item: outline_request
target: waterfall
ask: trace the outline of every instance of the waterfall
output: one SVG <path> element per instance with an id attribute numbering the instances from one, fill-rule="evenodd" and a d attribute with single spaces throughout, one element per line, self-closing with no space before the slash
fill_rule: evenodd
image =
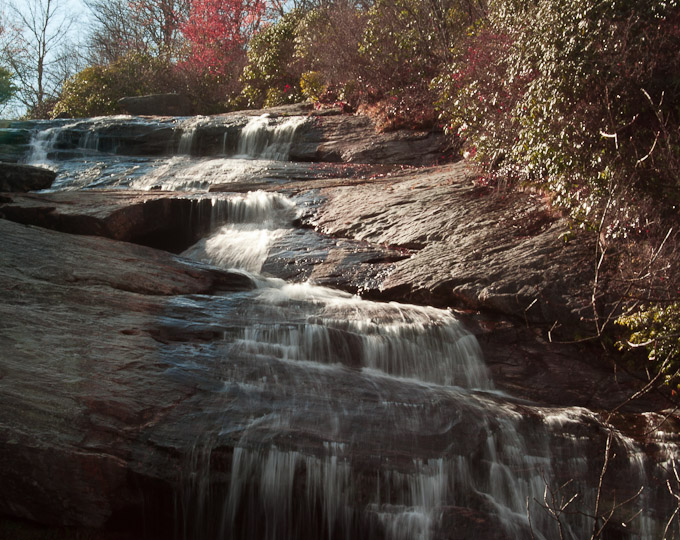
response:
<path id="1" fill-rule="evenodd" d="M 282 236 L 289 228 L 295 213 L 294 204 L 288 199 L 278 194 L 266 193 L 261 191 L 221 200 L 213 199 L 213 223 L 228 223 L 220 227 L 208 237 L 200 241 L 183 254 L 188 257 L 228 268 L 238 268 L 254 273 L 258 273 L 266 259 L 270 245 L 278 237 Z"/>
<path id="2" fill-rule="evenodd" d="M 265 273 L 271 255 L 291 248 L 283 240 L 304 232 L 294 226 L 299 210 L 294 199 L 266 190 L 293 170 L 294 164 L 273 161 L 287 159 L 292 142 L 306 119 L 261 116 L 243 120 L 206 119 L 174 120 L 167 125 L 149 120 L 134 120 L 135 131 L 122 148 L 133 148 L 143 138 L 157 154 L 131 157 L 104 153 L 106 147 L 117 153 L 121 125 L 132 119 L 86 121 L 40 130 L 34 138 L 30 161 L 60 168 L 57 189 L 124 187 L 143 190 L 205 191 L 217 184 L 234 183 L 234 194 L 184 195 L 208 200 L 192 211 L 210 212 L 210 233 L 180 255 L 196 262 L 250 274 L 256 287 L 248 292 L 165 296 L 149 335 L 162 335 L 151 347 L 162 374 L 186 389 L 186 397 L 163 410 L 161 420 L 150 422 L 143 434 L 159 452 L 181 456 L 183 466 L 157 474 L 174 487 L 177 539 L 326 540 L 555 539 L 589 539 L 596 521 L 610 516 L 614 537 L 645 540 L 660 538 L 676 503 L 666 490 L 679 452 L 673 434 L 644 448 L 618 431 L 598 413 L 579 407 L 546 407 L 498 391 L 476 339 L 452 310 L 390 302 L 375 302 L 308 282 L 290 283 Z M 296 265 L 331 255 L 304 238 L 287 260 Z M 53 155 L 60 148 L 90 150 L 87 160 Z M 653 432 L 660 420 L 651 416 L 640 432 Z M 180 156 L 168 156 L 165 149 L 179 144 Z M 237 182 L 268 184 L 260 191 Z M 206 141 L 212 141 L 213 157 L 204 155 Z M 237 155 L 225 158 L 233 148 L 240 128 Z"/>
<path id="3" fill-rule="evenodd" d="M 291 117 L 278 121 L 265 114 L 261 116 L 251 118 L 247 124 L 242 130 L 239 138 L 237 156 L 245 157 L 283 161 L 287 160 L 292 143 L 298 128 L 304 124 L 306 120 L 304 117 Z"/>
<path id="4" fill-rule="evenodd" d="M 208 117 L 198 116 L 185 121 L 181 122 L 179 129 L 180 129 L 180 138 L 178 148 L 178 155 L 192 155 L 192 150 L 194 146 L 194 142 L 195 136 L 199 128 L 209 123 L 210 119 Z"/>
<path id="5" fill-rule="evenodd" d="M 32 137 L 30 151 L 24 161 L 30 164 L 46 166 L 58 171 L 58 178 L 53 189 L 66 190 L 89 188 L 128 188 L 144 190 L 157 189 L 179 191 L 208 191 L 213 185 L 247 181 L 259 178 L 266 182 L 278 181 L 296 167 L 286 162 L 292 142 L 298 130 L 307 121 L 303 116 L 280 119 L 265 117 L 251 118 L 241 130 L 242 118 L 203 117 L 169 120 L 156 120 L 121 116 L 89 119 L 69 123 L 59 122 L 46 129 L 41 124 Z M 177 149 L 177 155 L 172 155 L 173 149 Z M 128 151 L 136 157 L 127 156 Z"/>
<path id="6" fill-rule="evenodd" d="M 39 131 L 33 136 L 31 140 L 29 153 L 25 159 L 25 162 L 30 165 L 48 168 L 53 170 L 57 168 L 56 163 L 50 159 L 50 154 L 54 148 L 55 143 L 62 130 L 62 127 L 54 127 Z"/>
<path id="7" fill-rule="evenodd" d="M 607 434 L 596 414 L 580 408 L 544 408 L 516 401 L 495 390 L 478 344 L 451 312 L 437 308 L 365 301 L 353 295 L 305 283 L 294 284 L 256 274 L 260 288 L 244 297 L 235 320 L 233 308 L 220 307 L 218 299 L 199 312 L 210 311 L 215 319 L 209 324 L 228 328 L 218 350 L 224 350 L 223 387 L 219 389 L 206 430 L 214 434 L 210 441 L 199 440 L 193 451 L 205 456 L 191 462 L 189 475 L 202 481 L 183 493 L 184 522 L 192 523 L 182 538 L 298 539 L 350 539 L 433 540 L 447 535 L 447 527 L 473 527 L 480 520 L 500 538 L 579 539 L 590 536 L 598 487 Z M 185 253 L 204 261 L 257 274 L 276 238 L 289 233 L 295 206 L 281 195 L 259 192 L 231 198 L 221 216 L 229 223 Z M 649 466 L 636 444 L 615 432 L 617 470 L 630 484 L 620 489 L 622 500 L 649 482 L 645 470 Z M 625 526 L 633 538 L 656 539 L 663 524 L 645 509 Z M 226 445 L 233 447 L 228 482 L 210 474 L 211 455 Z M 635 514 L 626 506 L 611 515 L 623 522 Z M 571 509 L 554 517 L 560 504 L 573 498 Z M 594 439 L 601 442 L 595 454 L 591 451 Z M 233 410 L 238 410 L 240 421 L 234 422 Z M 481 537 L 479 531 L 462 538 Z M 635 502 L 652 500 L 646 494 Z"/>

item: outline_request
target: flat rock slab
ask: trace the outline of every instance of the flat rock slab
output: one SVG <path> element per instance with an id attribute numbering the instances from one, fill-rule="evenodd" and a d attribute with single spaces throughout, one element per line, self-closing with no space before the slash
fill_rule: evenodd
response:
<path id="1" fill-rule="evenodd" d="M 581 319 L 588 316 L 593 250 L 586 237 L 572 243 L 564 240 L 569 228 L 568 221 L 552 213 L 544 200 L 537 194 L 495 190 L 475 184 L 476 173 L 467 169 L 464 162 L 453 165 L 394 176 L 375 183 L 367 183 L 360 186 L 336 186 L 319 191 L 326 201 L 311 221 L 318 229 L 331 236 L 349 238 L 412 251 L 411 256 L 394 264 L 394 269 L 381 283 L 378 291 L 385 299 L 394 298 L 432 305 L 491 310 L 529 322 L 552 326 L 580 324 Z"/>
<path id="2" fill-rule="evenodd" d="M 5 195 L 4 204 L 0 204 L 0 216 L 21 223 L 35 225 L 67 233 L 105 237 L 117 240 L 127 241 L 179 253 L 195 242 L 211 228 L 212 197 L 183 196 L 173 192 L 139 192 L 94 190 L 18 195 Z"/>
<path id="3" fill-rule="evenodd" d="M 57 175 L 55 172 L 44 168 L 12 163 L 0 162 L 0 192 L 26 192 L 50 188 Z"/>
<path id="4" fill-rule="evenodd" d="M 158 324 L 158 317 L 169 317 L 168 301 L 178 295 L 204 294 L 251 289 L 250 278 L 183 260 L 166 253 L 139 246 L 98 238 L 72 236 L 0 220 L 0 235 L 3 239 L 0 260 L 0 285 L 4 295 L 0 308 L 0 341 L 3 345 L 0 366 L 0 455 L 3 495 L 0 501 L 0 512 L 41 522 L 101 526 L 119 509 L 136 504 L 139 495 L 129 481 L 133 448 L 142 453 L 150 451 L 146 442 L 137 440 L 141 432 L 161 420 L 165 413 L 191 394 L 191 388 L 160 376 L 168 369 L 159 359 L 159 342 L 151 330 Z"/>

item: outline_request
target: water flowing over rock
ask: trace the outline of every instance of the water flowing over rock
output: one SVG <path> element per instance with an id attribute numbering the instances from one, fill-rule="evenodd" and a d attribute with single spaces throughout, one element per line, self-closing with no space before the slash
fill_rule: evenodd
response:
<path id="1" fill-rule="evenodd" d="M 667 487 L 677 455 L 677 419 L 662 395 L 628 403 L 608 415 L 637 389 L 634 380 L 621 374 L 616 381 L 592 348 L 547 343 L 545 327 L 557 335 L 578 324 L 587 302 L 586 247 L 563 242 L 564 223 L 533 193 L 493 193 L 474 184 L 463 164 L 424 169 L 293 162 L 289 159 L 369 160 L 370 140 L 346 138 L 328 127 L 368 122 L 358 117 L 291 118 L 271 113 L 265 116 L 146 120 L 122 118 L 60 122 L 35 129 L 31 161 L 48 163 L 59 175 L 48 192 L 2 195 L 0 282 L 5 292 L 0 307 L 0 456 L 0 513 L 50 525 L 115 530 L 124 538 L 235 539 L 585 539 L 607 518 L 607 538 L 661 538 L 677 503 Z M 405 164 L 386 149 L 398 139 L 374 137 L 379 162 Z M 401 135 L 400 145 L 434 149 L 429 135 Z M 308 142 L 322 132 L 325 142 Z"/>

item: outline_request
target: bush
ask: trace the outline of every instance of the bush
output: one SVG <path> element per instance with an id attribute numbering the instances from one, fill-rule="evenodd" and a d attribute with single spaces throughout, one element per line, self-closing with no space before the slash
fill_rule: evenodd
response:
<path id="1" fill-rule="evenodd" d="M 647 347 L 652 364 L 670 381 L 675 379 L 680 365 L 678 334 L 680 275 L 667 269 L 677 268 L 677 255 L 660 249 L 680 224 L 677 208 L 680 203 L 680 66 L 680 11 L 677 0 L 650 3 L 645 0 L 540 0 L 534 2 L 491 0 L 488 15 L 473 26 L 455 49 L 453 62 L 434 82 L 442 115 L 449 129 L 465 138 L 471 155 L 489 171 L 501 165 L 497 175 L 542 185 L 555 204 L 566 209 L 577 223 L 597 234 L 598 258 L 593 302 L 608 308 L 608 316 L 596 314 L 598 335 L 618 308 L 628 306 L 634 310 L 617 321 L 632 333 L 627 341 L 633 347 Z M 643 297 L 650 307 L 636 308 Z"/>
<path id="2" fill-rule="evenodd" d="M 555 202 L 570 210 L 573 217 L 585 224 L 597 224 L 605 207 L 623 209 L 616 218 L 611 214 L 609 235 L 615 236 L 638 227 L 641 222 L 630 202 L 637 196 L 666 197 L 672 205 L 678 202 L 677 171 L 679 138 L 680 58 L 676 52 L 680 36 L 677 1 L 650 4 L 644 0 L 543 0 L 533 3 L 491 1 L 488 19 L 476 28 L 457 55 L 448 72 L 437 79 L 442 113 L 449 126 L 466 136 L 480 161 L 488 166 L 504 155 L 523 178 L 542 183 L 553 193 Z"/>
<path id="3" fill-rule="evenodd" d="M 300 59 L 305 70 L 314 73 L 314 83 L 317 88 L 315 101 L 326 104 L 342 101 L 354 106 L 368 98 L 368 90 L 362 79 L 362 75 L 370 69 L 359 51 L 360 42 L 365 28 L 366 16 L 365 12 L 350 2 L 340 1 L 326 7 L 320 7 L 305 13 L 300 22 L 296 39 L 296 57 Z"/>
<path id="4" fill-rule="evenodd" d="M 300 11 L 295 10 L 283 16 L 279 21 L 256 34 L 250 42 L 248 53 L 248 60 L 240 80 L 245 84 L 242 93 L 249 108 L 260 108 L 264 106 L 273 106 L 297 102 L 303 99 L 300 87 L 300 79 L 303 71 L 301 62 L 295 55 L 295 42 L 302 15 Z"/>
<path id="5" fill-rule="evenodd" d="M 66 81 L 58 101 L 52 110 L 52 117 L 85 117 L 107 115 L 118 112 L 117 101 L 122 97 L 174 91 L 182 88 L 181 79 L 175 71 L 173 66 L 165 60 L 138 53 L 132 53 L 107 66 L 93 66 L 86 68 Z"/>
<path id="6" fill-rule="evenodd" d="M 307 71 L 302 74 L 300 78 L 300 91 L 304 97 L 314 102 L 318 102 L 323 94 L 326 87 L 323 76 L 319 72 L 313 71 Z"/>
<path id="7" fill-rule="evenodd" d="M 433 103 L 436 97 L 430 84 L 453 59 L 451 48 L 468 27 L 482 14 L 482 4 L 471 0 L 434 0 L 430 2 L 415 0 L 377 0 L 368 12 L 366 26 L 360 45 L 360 51 L 367 69 L 361 75 L 361 80 L 381 102 L 381 107 L 387 114 L 382 123 L 388 128 L 431 126 L 436 119 Z"/>
<path id="8" fill-rule="evenodd" d="M 622 316 L 617 320 L 617 324 L 627 328 L 632 332 L 626 341 L 618 344 L 621 349 L 639 348 L 647 349 L 648 359 L 652 364 L 654 371 L 659 372 L 664 376 L 664 381 L 668 384 L 674 384 L 680 389 L 680 372 L 680 301 L 665 306 L 657 305 L 642 308 L 632 313 Z"/>

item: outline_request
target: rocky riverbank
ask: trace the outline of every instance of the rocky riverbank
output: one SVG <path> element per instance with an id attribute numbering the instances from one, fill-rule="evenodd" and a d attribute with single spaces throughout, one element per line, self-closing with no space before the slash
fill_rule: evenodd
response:
<path id="1" fill-rule="evenodd" d="M 586 451 L 596 478 L 606 436 L 594 419 L 626 403 L 610 421 L 644 448 L 652 461 L 665 459 L 663 452 L 676 438 L 675 418 L 662 394 L 625 403 L 642 383 L 625 374 L 613 372 L 610 362 L 596 346 L 573 342 L 588 330 L 593 248 L 584 237 L 568 240 L 568 225 L 537 193 L 496 191 L 475 182 L 475 172 L 463 162 L 427 168 L 330 168 L 282 181 L 257 180 L 212 185 L 210 194 L 96 189 L 47 193 L 2 193 L 0 235 L 3 239 L 0 279 L 5 294 L 0 305 L 0 394 L 0 479 L 4 485 L 0 514 L 47 524 L 150 532 L 149 537 L 175 534 L 189 511 L 208 512 L 197 499 L 203 481 L 229 487 L 242 451 L 274 445 L 281 460 L 307 454 L 306 468 L 325 467 L 331 434 L 349 448 L 353 470 L 385 469 L 391 458 L 396 476 L 409 477 L 414 462 L 447 455 L 454 439 L 462 442 L 461 456 L 476 456 L 489 434 L 508 427 L 451 422 L 453 417 L 475 418 L 477 401 L 509 410 L 535 428 L 543 415 L 563 415 L 565 441 L 591 439 Z M 248 321 L 261 321 L 276 328 L 324 319 L 324 311 L 308 320 L 295 308 L 306 300 L 296 297 L 284 313 L 268 308 L 252 274 L 221 269 L 180 255 L 191 245 L 231 219 L 235 201 L 254 188 L 266 194 L 281 193 L 300 210 L 287 234 L 275 235 L 262 262 L 261 273 L 296 283 L 312 282 L 382 302 L 397 302 L 451 309 L 479 341 L 496 390 L 507 392 L 507 397 L 474 393 L 461 402 L 422 383 L 415 387 L 393 385 L 400 399 L 419 412 L 416 458 L 411 458 L 411 437 L 381 433 L 389 442 L 389 451 L 372 437 L 377 415 L 360 408 L 375 400 L 359 375 L 357 338 L 342 325 L 328 334 L 343 366 L 324 390 L 349 411 L 348 426 L 321 425 L 315 420 L 328 402 L 294 386 L 310 367 L 304 364 L 293 374 L 274 363 L 265 368 L 238 347 L 251 333 Z M 291 157 L 379 163 L 421 163 L 423 144 L 441 153 L 427 138 L 401 132 L 387 136 L 399 146 L 379 144 L 362 132 L 349 137 L 346 127 L 368 120 L 328 116 L 322 122 L 344 122 L 343 134 L 327 128 L 324 142 L 304 130 L 291 148 Z M 475 538 L 496 519 L 479 513 L 483 505 L 471 500 L 467 508 L 445 507 L 446 530 L 465 530 L 464 538 Z M 374 481 L 360 475 L 354 480 L 359 498 L 369 498 Z M 168 521 L 184 489 L 185 513 L 170 525 Z M 626 486 L 626 467 L 622 465 L 611 486 Z M 365 515 L 356 522 L 370 528 L 375 526 Z M 191 476 L 191 466 L 212 477 Z M 256 355 L 284 355 L 259 349 Z M 283 421 L 277 407 L 290 415 Z"/>

